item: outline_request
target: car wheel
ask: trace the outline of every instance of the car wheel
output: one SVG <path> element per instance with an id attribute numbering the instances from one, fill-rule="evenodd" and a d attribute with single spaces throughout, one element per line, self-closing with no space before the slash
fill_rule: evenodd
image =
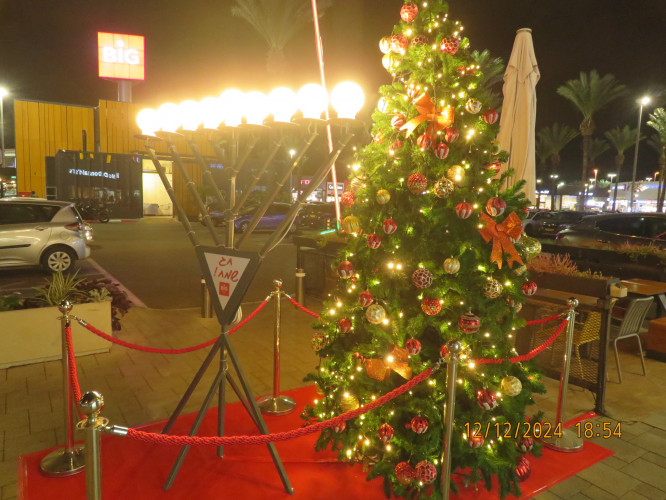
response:
<path id="1" fill-rule="evenodd" d="M 110 221 L 110 217 L 108 213 L 104 212 L 101 212 L 99 216 L 99 221 L 102 223 L 107 223 Z"/>
<path id="2" fill-rule="evenodd" d="M 249 225 L 248 222 L 244 222 L 242 223 L 241 223 L 238 229 L 238 232 L 242 234 L 243 233 L 246 231 Z"/>
<path id="3" fill-rule="evenodd" d="M 71 250 L 61 247 L 56 247 L 46 251 L 42 258 L 42 265 L 45 270 L 52 273 L 59 272 L 57 271 L 64 272 L 70 269 L 76 261 L 76 258 Z"/>
<path id="4" fill-rule="evenodd" d="M 534 236 L 534 230 L 531 225 L 527 225 L 525 228 L 525 234 L 531 237 Z"/>
<path id="5" fill-rule="evenodd" d="M 295 223 L 290 226 L 289 233 L 291 235 L 295 234 L 298 229 L 298 228 Z"/>

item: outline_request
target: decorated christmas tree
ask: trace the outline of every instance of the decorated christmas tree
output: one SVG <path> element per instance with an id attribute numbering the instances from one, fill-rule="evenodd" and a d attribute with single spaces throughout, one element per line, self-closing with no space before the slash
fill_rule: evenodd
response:
<path id="1" fill-rule="evenodd" d="M 521 221 L 530 203 L 520 191 L 522 182 L 506 187 L 513 172 L 499 172 L 508 155 L 495 140 L 499 128 L 498 99 L 490 88 L 502 71 L 502 63 L 485 52 L 473 52 L 460 23 L 450 18 L 445 2 L 406 3 L 399 12 L 401 20 L 391 35 L 380 40 L 383 62 L 394 82 L 381 88 L 381 98 L 374 114 L 373 141 L 359 153 L 348 190 L 342 195 L 343 229 L 348 242 L 336 262 L 339 281 L 314 328 L 313 347 L 321 357 L 320 366 L 305 379 L 314 381 L 321 396 L 302 415 L 311 422 L 328 419 L 377 399 L 446 357 L 446 341 L 457 338 L 464 346 L 457 381 L 447 381 L 444 368 L 403 396 L 365 415 L 322 432 L 316 447 L 337 450 L 341 459 L 364 462 L 369 470 L 368 479 L 383 476 L 386 495 L 416 498 L 440 490 L 444 403 L 447 383 L 455 383 L 457 404 L 451 452 L 453 470 L 466 475 L 469 482 L 500 483 L 500 495 L 521 494 L 517 483 L 529 476 L 529 462 L 525 455 L 534 445 L 524 434 L 525 408 L 533 403 L 532 393 L 544 390 L 531 363 L 474 364 L 476 358 L 504 359 L 516 356 L 515 333 L 524 323 L 516 314 L 537 285 L 528 281 L 525 264 L 538 250 L 538 242 L 522 235 Z"/>

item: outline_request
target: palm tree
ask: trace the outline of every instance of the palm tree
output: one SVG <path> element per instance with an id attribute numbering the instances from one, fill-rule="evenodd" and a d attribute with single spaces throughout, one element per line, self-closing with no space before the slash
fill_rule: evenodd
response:
<path id="1" fill-rule="evenodd" d="M 621 169 L 625 160 L 624 152 L 635 144 L 638 130 L 627 125 L 621 129 L 618 127 L 605 133 L 606 137 L 617 153 L 615 157 L 616 167 L 616 183 L 619 183 L 620 177 Z M 617 194 L 617 189 L 615 189 L 613 200 L 612 210 L 615 210 Z"/>
<path id="2" fill-rule="evenodd" d="M 547 160 L 550 158 L 551 154 L 549 146 L 543 139 L 539 138 L 535 144 L 535 150 L 536 154 L 539 159 L 539 164 L 538 168 L 545 173 L 547 166 Z"/>
<path id="3" fill-rule="evenodd" d="M 585 184 L 588 178 L 589 149 L 592 135 L 595 129 L 594 116 L 599 110 L 626 93 L 626 87 L 618 82 L 613 75 L 599 76 L 596 70 L 592 70 L 589 74 L 581 71 L 579 79 L 569 81 L 564 85 L 558 88 L 557 92 L 562 96 L 571 101 L 584 116 L 580 126 L 580 131 L 583 138 L 583 152 L 582 179 Z"/>
<path id="4" fill-rule="evenodd" d="M 232 6 L 232 14 L 245 20 L 252 25 L 259 34 L 265 39 L 269 46 L 269 50 L 267 58 L 267 69 L 270 73 L 283 74 L 286 70 L 286 63 L 283 50 L 287 42 L 303 27 L 313 20 L 310 0 L 235 0 L 236 6 Z M 331 4 L 331 0 L 320 0 L 318 4 L 319 17 L 322 17 L 325 11 Z"/>
<path id="5" fill-rule="evenodd" d="M 660 185 L 658 199 L 658 206 L 657 210 L 662 213 L 663 209 L 664 199 L 666 192 L 666 181 L 663 179 L 666 171 L 666 110 L 663 108 L 657 108 L 654 112 L 646 124 L 656 130 L 657 134 L 649 142 L 651 146 L 659 152 L 660 156 Z M 657 149 L 657 144 L 661 144 L 661 150 Z"/>
<path id="6" fill-rule="evenodd" d="M 538 133 L 538 137 L 545 142 L 547 149 L 551 152 L 549 154 L 554 171 L 556 171 L 560 163 L 560 152 L 568 143 L 580 134 L 574 129 L 565 125 L 560 126 L 560 125 L 556 123 L 549 127 L 545 127 Z"/>
<path id="7" fill-rule="evenodd" d="M 597 166 L 596 161 L 600 156 L 612 147 L 603 139 L 593 138 L 589 142 L 588 149 L 589 165 L 593 168 Z"/>

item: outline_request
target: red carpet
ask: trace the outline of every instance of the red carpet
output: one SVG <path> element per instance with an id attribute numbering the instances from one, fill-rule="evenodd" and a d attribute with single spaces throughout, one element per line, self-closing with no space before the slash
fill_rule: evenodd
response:
<path id="1" fill-rule="evenodd" d="M 216 458 L 214 447 L 192 447 L 172 488 L 165 492 L 162 488 L 180 447 L 147 444 L 116 436 L 104 436 L 102 443 L 103 499 L 110 500 L 195 499 L 199 500 L 229 498 L 242 494 L 242 500 L 299 498 L 310 500 L 355 500 L 379 500 L 384 498 L 381 479 L 366 483 L 362 467 L 339 463 L 331 452 L 314 453 L 314 444 L 317 434 L 276 444 L 295 492 L 292 497 L 285 492 L 265 446 L 234 446 L 225 448 L 225 459 Z M 545 450 L 541 459 L 530 457 L 532 476 L 521 486 L 524 498 L 528 498 L 570 477 L 613 454 L 613 452 L 587 441 L 584 450 L 574 455 Z M 47 478 L 38 473 L 40 460 L 51 450 L 47 450 L 18 457 L 18 500 L 85 500 L 85 474 L 65 478 Z M 306 402 L 317 398 L 313 385 L 288 392 L 298 403 L 296 412 L 283 417 L 266 417 L 270 432 L 284 431 L 299 427 L 302 422 L 299 417 Z M 227 435 L 247 435 L 258 434 L 240 402 L 227 405 Z M 460 499 L 497 499 L 496 491 L 487 492 L 480 484 L 478 492 L 473 487 L 461 489 Z M 215 435 L 217 412 L 212 408 L 202 425 L 199 435 Z M 195 415 L 191 414 L 180 417 L 171 434 L 187 434 Z M 161 431 L 163 422 L 143 426 L 144 430 Z"/>

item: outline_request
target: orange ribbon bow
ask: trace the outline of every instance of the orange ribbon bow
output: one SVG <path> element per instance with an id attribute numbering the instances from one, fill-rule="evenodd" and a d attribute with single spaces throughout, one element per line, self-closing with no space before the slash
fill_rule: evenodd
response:
<path id="1" fill-rule="evenodd" d="M 407 362 L 409 356 L 406 350 L 394 345 L 386 358 L 386 363 L 380 359 L 365 359 L 367 373 L 369 377 L 379 381 L 387 381 L 390 377 L 391 370 L 393 370 L 401 376 L 408 380 L 412 378 L 412 371 Z"/>
<path id="2" fill-rule="evenodd" d="M 407 130 L 406 137 L 409 137 L 416 128 L 422 123 L 427 120 L 432 121 L 428 131 L 431 135 L 435 132 L 446 129 L 454 123 L 455 111 L 453 107 L 437 108 L 428 94 L 426 92 L 416 99 L 414 103 L 420 115 L 413 118 L 402 126 L 399 130 Z"/>
<path id="3" fill-rule="evenodd" d="M 493 246 L 491 254 L 491 262 L 496 262 L 500 270 L 502 266 L 502 258 L 504 253 L 510 254 L 507 258 L 507 263 L 511 269 L 514 261 L 524 264 L 513 244 L 512 239 L 516 240 L 520 237 L 523 230 L 520 219 L 516 213 L 512 212 L 502 223 L 498 223 L 486 214 L 482 213 L 480 217 L 487 225 L 479 230 L 479 232 L 486 242 L 493 240 Z"/>

